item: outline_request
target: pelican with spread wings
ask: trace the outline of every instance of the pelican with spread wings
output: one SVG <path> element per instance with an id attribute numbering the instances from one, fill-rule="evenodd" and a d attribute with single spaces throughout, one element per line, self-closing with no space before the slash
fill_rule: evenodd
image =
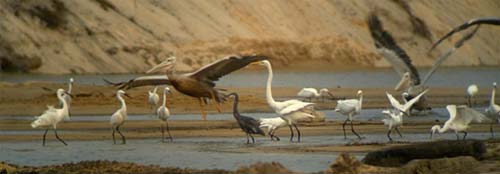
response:
<path id="1" fill-rule="evenodd" d="M 368 18 L 369 28 L 377 51 L 392 65 L 394 69 L 401 77 L 400 82 L 396 85 L 395 90 L 404 90 L 409 94 L 407 99 L 408 101 L 420 94 L 426 89 L 426 83 L 437 69 L 458 47 L 462 46 L 464 42 L 470 39 L 476 32 L 478 28 L 475 29 L 460 39 L 451 49 L 436 60 L 432 68 L 422 80 L 421 79 L 417 69 L 413 64 L 410 58 L 402 48 L 398 46 L 393 38 L 388 32 L 383 29 L 381 22 L 373 12 Z M 413 105 L 412 109 L 423 110 L 429 110 L 431 109 L 426 100 L 426 96 L 422 96 L 418 102 Z"/>
<path id="2" fill-rule="evenodd" d="M 219 104 L 225 101 L 225 96 L 222 92 L 222 89 L 215 88 L 216 83 L 213 83 L 223 76 L 240 69 L 251 63 L 269 59 L 265 56 L 261 55 L 246 55 L 242 56 L 236 55 L 228 56 L 205 66 L 195 71 L 195 72 L 179 74 L 175 72 L 176 57 L 172 57 L 168 58 L 164 61 L 147 71 L 147 73 L 152 73 L 162 69 L 166 69 L 166 74 L 164 75 L 143 76 L 132 79 L 126 82 L 113 83 L 106 80 L 109 83 L 122 89 L 128 89 L 142 86 L 155 85 L 171 85 L 178 91 L 186 95 L 193 97 L 198 98 L 201 110 L 202 119 L 206 121 L 206 114 L 204 108 L 204 104 L 206 104 L 206 98 L 215 101 L 217 110 L 220 112 L 220 108 Z"/>

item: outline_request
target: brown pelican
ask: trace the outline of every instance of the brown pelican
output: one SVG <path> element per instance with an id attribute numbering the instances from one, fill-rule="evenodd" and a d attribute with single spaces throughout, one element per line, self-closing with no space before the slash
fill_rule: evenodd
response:
<path id="1" fill-rule="evenodd" d="M 112 83 L 108 81 L 107 82 L 119 87 L 121 89 L 127 89 L 141 86 L 152 85 L 171 85 L 178 91 L 186 95 L 193 97 L 198 98 L 201 110 L 203 120 L 206 120 L 206 114 L 204 110 L 204 102 L 206 105 L 206 99 L 211 99 L 215 101 L 217 110 L 220 112 L 220 108 L 219 104 L 225 100 L 225 96 L 221 92 L 222 89 L 217 89 L 214 82 L 223 76 L 242 68 L 253 62 L 255 62 L 268 59 L 266 56 L 258 55 L 248 55 L 240 56 L 235 55 L 231 56 L 228 56 L 203 67 L 194 72 L 189 73 L 177 74 L 175 70 L 176 57 L 167 58 L 166 60 L 146 72 L 151 73 L 163 68 L 166 69 L 166 75 L 143 76 L 127 81 L 129 82 Z"/>
<path id="2" fill-rule="evenodd" d="M 234 98 L 233 111 L 233 115 L 241 129 L 246 133 L 247 137 L 247 144 L 249 144 L 249 136 L 252 140 L 252 143 L 255 143 L 254 136 L 253 138 L 252 134 L 259 134 L 263 136 L 265 136 L 265 134 L 259 126 L 260 125 L 259 121 L 251 117 L 245 116 L 240 114 L 238 110 L 239 97 L 237 93 L 231 93 L 227 96 L 233 96 Z"/>
<path id="3" fill-rule="evenodd" d="M 479 18 L 470 20 L 459 26 L 454 28 L 454 29 L 449 32 L 444 36 L 432 45 L 432 46 L 429 51 L 430 52 L 431 51 L 439 45 L 442 41 L 451 36 L 455 33 L 459 32 L 468 28 L 472 26 L 477 25 L 477 29 L 481 24 L 492 25 L 500 25 L 500 18 L 498 17 L 485 17 L 483 18 Z"/>
<path id="4" fill-rule="evenodd" d="M 409 93 L 407 100 L 409 100 L 422 92 L 427 88 L 425 85 L 435 71 L 458 47 L 462 46 L 464 42 L 470 39 L 474 35 L 478 28 L 466 35 L 457 42 L 454 47 L 437 59 L 430 71 L 426 75 L 423 80 L 421 80 L 418 72 L 410 58 L 402 48 L 398 46 L 392 36 L 388 32 L 384 30 L 380 21 L 376 15 L 373 12 L 368 18 L 369 28 L 376 47 L 378 52 L 392 65 L 395 70 L 402 78 L 395 88 L 397 90 L 403 89 Z M 429 110 L 431 109 L 426 100 L 426 96 L 422 96 L 418 102 L 411 109 L 424 110 Z"/>

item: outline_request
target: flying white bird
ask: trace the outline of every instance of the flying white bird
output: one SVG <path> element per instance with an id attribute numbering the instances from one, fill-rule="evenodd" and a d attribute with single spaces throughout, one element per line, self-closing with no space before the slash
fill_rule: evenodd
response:
<path id="1" fill-rule="evenodd" d="M 419 101 L 422 96 L 426 93 L 427 93 L 428 89 L 424 91 L 417 96 L 408 101 L 405 101 L 405 104 L 402 104 L 395 99 L 390 93 L 386 92 L 386 94 L 392 106 L 397 110 L 408 116 L 410 116 L 410 112 L 411 108 L 415 103 Z M 406 93 L 405 93 L 406 95 L 408 94 Z M 405 98 L 404 96 L 403 98 Z"/>
<path id="2" fill-rule="evenodd" d="M 168 124 L 168 120 L 170 116 L 170 114 L 169 110 L 166 106 L 166 93 L 171 94 L 169 87 L 165 87 L 163 94 L 163 99 L 162 104 L 157 110 L 157 114 L 159 119 L 163 121 L 164 123 L 161 124 L 162 138 L 162 142 L 166 141 L 165 140 L 164 131 L 164 124 L 166 125 L 167 131 L 167 132 L 169 136 L 168 138 L 172 141 L 173 141 L 173 139 L 170 133 Z"/>
<path id="3" fill-rule="evenodd" d="M 309 99 L 310 103 L 312 100 L 312 98 L 316 98 L 320 97 L 320 93 L 318 93 L 318 91 L 314 88 L 302 88 L 297 94 L 298 97 L 306 98 Z"/>
<path id="4" fill-rule="evenodd" d="M 469 107 L 473 107 L 473 103 L 474 103 L 475 106 L 476 102 L 476 96 L 479 90 L 477 85 L 476 84 L 472 84 L 468 86 L 466 92 L 467 90 L 467 104 Z M 472 98 L 474 101 L 475 102 L 472 102 Z"/>
<path id="5" fill-rule="evenodd" d="M 361 138 L 355 131 L 353 127 L 353 125 L 352 118 L 356 115 L 360 114 L 362 108 L 363 92 L 360 90 L 358 90 L 357 95 L 360 99 L 354 99 L 338 100 L 336 106 L 335 111 L 347 116 L 347 118 L 343 124 L 342 126 L 344 135 L 344 138 L 347 139 L 345 131 L 345 125 L 349 120 L 351 125 L 351 130 L 360 140 Z"/>
<path id="6" fill-rule="evenodd" d="M 392 139 L 390 135 L 392 130 L 394 129 L 400 136 L 402 139 L 402 136 L 399 130 L 399 127 L 402 126 L 403 122 L 403 112 L 396 110 L 383 110 L 382 113 L 387 116 L 384 120 L 383 118 L 382 121 L 388 128 L 387 136 L 390 141 L 392 141 Z"/>
<path id="7" fill-rule="evenodd" d="M 490 123 L 490 131 L 493 138 L 494 136 L 493 125 L 496 123 L 500 123 L 500 106 L 495 103 L 496 87 L 496 82 L 494 82 L 489 106 L 490 107 L 486 108 L 486 114 L 489 118 L 491 122 Z"/>
<path id="8" fill-rule="evenodd" d="M 450 117 L 444 124 L 442 128 L 438 125 L 434 125 L 431 129 L 431 139 L 436 132 L 439 133 L 443 133 L 449 130 L 454 130 L 458 140 L 460 139 L 458 134 L 459 132 L 463 132 L 464 134 L 463 139 L 464 141 L 467 135 L 467 131 L 466 131 L 469 127 L 469 123 L 475 122 L 479 123 L 488 118 L 483 115 L 483 114 L 473 109 L 468 107 L 465 105 L 455 106 L 457 105 L 447 105 L 447 109 L 449 113 Z"/>
<path id="9" fill-rule="evenodd" d="M 57 139 L 65 145 L 68 145 L 58 136 L 57 131 L 57 124 L 63 120 L 63 119 L 68 120 L 69 120 L 69 115 L 68 106 L 66 102 L 63 97 L 63 94 L 67 93 L 63 89 L 58 89 L 57 92 L 57 97 L 62 104 L 62 108 L 61 109 L 57 109 L 52 106 L 47 106 L 48 108 L 41 116 L 37 117 L 34 117 L 37 119 L 31 123 L 32 128 L 37 128 L 39 127 L 46 128 L 45 132 L 43 136 L 43 146 L 45 146 L 45 143 L 46 135 L 51 125 L 54 130 L 55 135 Z"/>
<path id="10" fill-rule="evenodd" d="M 119 128 L 124 124 L 125 120 L 127 120 L 128 116 L 127 113 L 127 109 L 125 101 L 122 96 L 123 95 L 124 95 L 130 98 L 131 97 L 122 90 L 118 90 L 116 94 L 118 101 L 120 101 L 121 105 L 121 108 L 119 109 L 114 113 L 112 115 L 110 119 L 110 123 L 112 126 L 112 135 L 114 144 L 116 144 L 115 135 L 115 131 L 119 133 L 122 138 L 122 144 L 126 144 L 126 142 L 125 138 L 121 132 L 120 132 Z"/>
<path id="11" fill-rule="evenodd" d="M 272 109 L 281 117 L 286 120 L 289 127 L 291 131 L 290 141 L 293 141 L 294 134 L 292 126 L 297 130 L 298 136 L 298 142 L 300 142 L 301 133 L 296 124 L 299 121 L 308 120 L 314 118 L 312 114 L 314 111 L 314 106 L 313 108 L 314 103 L 303 102 L 298 100 L 288 100 L 280 102 L 274 100 L 272 94 L 271 87 L 273 75 L 272 68 L 270 62 L 266 60 L 261 60 L 260 64 L 265 66 L 268 70 L 268 77 L 266 89 L 266 98 L 267 102 Z"/>
<path id="12" fill-rule="evenodd" d="M 148 102 L 150 105 L 150 107 L 153 111 L 158 106 L 159 100 L 159 95 L 157 93 L 157 88 L 158 88 L 156 85 L 152 91 L 148 91 Z"/>

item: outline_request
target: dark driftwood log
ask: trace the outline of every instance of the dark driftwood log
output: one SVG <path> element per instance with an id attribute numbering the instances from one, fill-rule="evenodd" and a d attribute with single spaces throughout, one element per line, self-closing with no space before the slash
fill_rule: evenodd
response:
<path id="1" fill-rule="evenodd" d="M 432 159 L 448 157 L 467 156 L 471 156 L 477 159 L 481 157 L 482 154 L 486 152 L 486 145 L 482 141 L 474 140 L 469 140 L 465 141 L 440 141 L 420 143 L 402 146 L 398 146 L 384 149 L 368 153 L 362 161 L 366 164 L 378 166 L 393 167 L 398 167 L 403 165 L 414 159 Z"/>

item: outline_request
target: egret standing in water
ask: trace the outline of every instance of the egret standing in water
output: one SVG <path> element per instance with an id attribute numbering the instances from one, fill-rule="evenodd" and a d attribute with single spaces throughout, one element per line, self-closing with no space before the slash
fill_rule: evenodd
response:
<path id="1" fill-rule="evenodd" d="M 68 105 L 63 96 L 65 94 L 70 95 L 65 92 L 64 89 L 58 89 L 57 92 L 57 97 L 62 104 L 62 108 L 61 109 L 57 109 L 52 106 L 48 106 L 48 108 L 41 116 L 37 117 L 34 117 L 37 119 L 31 123 L 32 128 L 36 128 L 41 127 L 46 128 L 45 132 L 43 136 L 43 146 L 45 146 L 46 135 L 51 125 L 54 130 L 55 135 L 57 139 L 65 145 L 68 145 L 58 136 L 57 131 L 57 124 L 63 120 L 64 119 L 69 120 L 69 116 Z"/>
<path id="2" fill-rule="evenodd" d="M 358 90 L 357 95 L 359 99 L 338 100 L 336 106 L 335 111 L 347 116 L 347 118 L 343 124 L 342 126 L 344 135 L 344 138 L 347 139 L 347 137 L 345 131 L 345 126 L 348 120 L 349 122 L 350 120 L 351 127 L 351 131 L 359 138 L 357 139 L 361 139 L 361 135 L 360 137 L 358 133 L 356 133 L 353 127 L 353 123 L 352 121 L 354 116 L 360 114 L 362 108 L 363 94 L 362 90 Z"/>
<path id="3" fill-rule="evenodd" d="M 272 94 L 271 87 L 273 75 L 271 64 L 268 60 L 260 61 L 260 64 L 266 67 L 268 71 L 268 78 L 266 88 L 266 98 L 267 102 L 272 109 L 281 117 L 286 121 L 290 129 L 291 133 L 290 141 L 293 141 L 294 133 L 292 126 L 295 127 L 298 134 L 298 138 L 297 141 L 300 142 L 301 133 L 296 124 L 297 122 L 314 118 L 312 114 L 314 111 L 314 106 L 313 108 L 314 103 L 303 102 L 298 100 L 288 100 L 280 102 L 274 100 Z"/>
<path id="4" fill-rule="evenodd" d="M 166 141 L 165 140 L 164 131 L 164 124 L 166 125 L 167 132 L 169 136 L 168 138 L 172 141 L 173 141 L 173 138 L 170 133 L 168 124 L 168 120 L 170 116 L 170 114 L 169 110 L 166 106 L 166 94 L 171 94 L 169 87 L 165 87 L 163 94 L 163 99 L 162 104 L 157 110 L 157 114 L 159 119 L 163 121 L 164 123 L 161 123 L 162 138 L 162 142 Z"/>
<path id="5" fill-rule="evenodd" d="M 466 91 L 467 93 L 467 105 L 470 107 L 474 107 L 472 106 L 476 104 L 476 96 L 479 90 L 477 85 L 476 84 L 472 84 L 468 86 Z M 472 103 L 472 98 L 475 101 L 473 102 Z"/>
<path id="6" fill-rule="evenodd" d="M 262 118 L 258 121 L 260 122 L 260 126 L 258 126 L 262 128 L 266 127 L 268 131 L 268 135 L 270 136 L 271 140 L 275 140 L 280 141 L 280 139 L 279 137 L 275 135 L 275 131 L 282 127 L 288 126 L 288 124 L 286 120 L 284 118 L 280 117 L 276 117 L 272 118 Z"/>
<path id="7" fill-rule="evenodd" d="M 487 119 L 483 114 L 473 109 L 468 107 L 465 105 L 455 106 L 457 105 L 447 105 L 446 107 L 449 113 L 450 117 L 444 124 L 442 128 L 438 125 L 434 125 L 431 129 L 431 140 L 432 138 L 434 133 L 443 133 L 449 130 L 454 130 L 458 140 L 460 139 L 458 134 L 459 132 L 463 132 L 464 134 L 463 139 L 464 141 L 467 135 L 467 131 L 466 131 L 469 127 L 469 123 L 475 122 L 479 123 L 486 119 Z"/>
<path id="8" fill-rule="evenodd" d="M 402 126 L 403 122 L 403 112 L 396 110 L 384 110 L 381 112 L 387 116 L 387 118 L 383 119 L 382 120 L 382 121 L 388 128 L 387 136 L 390 142 L 392 139 L 390 135 L 392 130 L 395 129 L 396 131 L 402 139 L 402 136 L 399 130 L 399 127 Z"/>
<path id="9" fill-rule="evenodd" d="M 497 85 L 495 81 L 493 84 L 493 87 L 491 95 L 490 103 L 487 109 L 486 110 L 486 114 L 489 118 L 491 122 L 490 123 L 490 130 L 492 138 L 494 137 L 493 125 L 496 123 L 498 124 L 500 121 L 500 106 L 495 103 L 496 87 Z"/>
<path id="10" fill-rule="evenodd" d="M 158 105 L 159 101 L 159 95 L 157 93 L 157 87 L 156 85 L 152 91 L 148 91 L 148 103 L 150 104 L 150 108 L 154 111 Z"/>
<path id="11" fill-rule="evenodd" d="M 259 134 L 263 136 L 265 136 L 265 134 L 259 126 L 259 121 L 251 117 L 245 116 L 240 114 L 238 110 L 239 97 L 238 94 L 234 93 L 229 93 L 228 97 L 232 96 L 234 97 L 233 110 L 233 115 L 237 122 L 239 126 L 246 134 L 247 140 L 247 144 L 249 144 L 249 136 L 252 140 L 252 143 L 255 143 L 254 136 L 253 138 L 252 134 Z"/>
<path id="12" fill-rule="evenodd" d="M 313 101 L 312 100 L 312 98 L 316 98 L 320 97 L 320 95 L 316 89 L 314 88 L 302 88 L 297 94 L 298 97 L 301 97 L 305 99 L 309 99 L 309 102 Z"/>
<path id="13" fill-rule="evenodd" d="M 127 109 L 125 101 L 122 96 L 123 95 L 124 95 L 130 98 L 130 97 L 126 92 L 122 90 L 118 90 L 116 93 L 116 95 L 119 102 L 120 100 L 121 106 L 121 108 L 116 111 L 116 112 L 112 114 L 110 121 L 110 123 L 112 126 L 112 135 L 114 144 L 116 144 L 115 135 L 115 131 L 119 133 L 122 138 L 122 144 L 126 144 L 126 141 L 124 135 L 120 132 L 119 128 L 124 124 L 125 120 L 127 120 L 128 116 L 127 113 Z"/>

